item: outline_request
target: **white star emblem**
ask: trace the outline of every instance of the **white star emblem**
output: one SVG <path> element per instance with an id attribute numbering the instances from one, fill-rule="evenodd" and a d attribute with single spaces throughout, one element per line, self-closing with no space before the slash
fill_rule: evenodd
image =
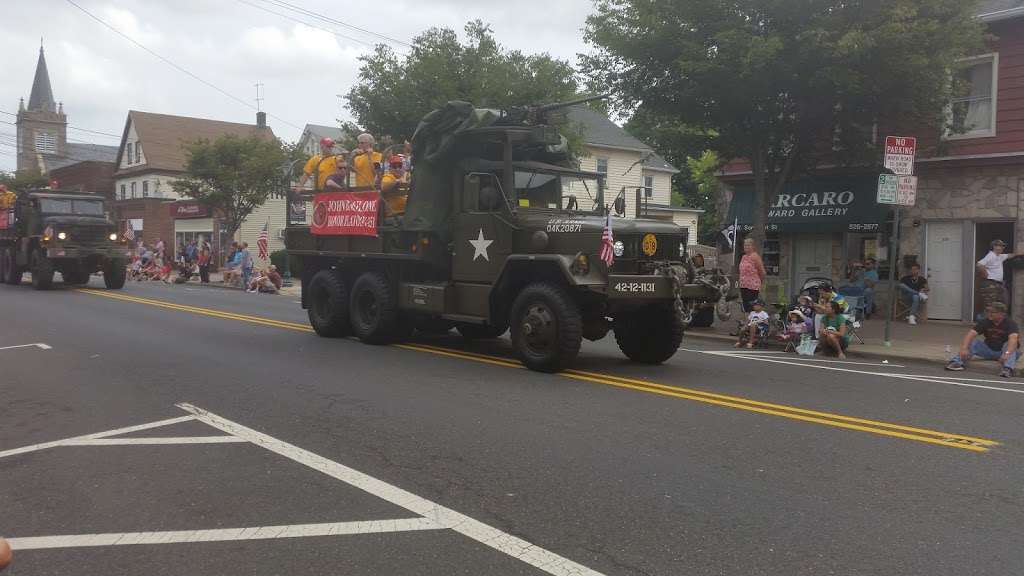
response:
<path id="1" fill-rule="evenodd" d="M 489 256 L 487 250 L 489 245 L 493 243 L 493 240 L 485 240 L 481 227 L 477 240 L 470 239 L 468 242 L 474 247 L 474 252 L 473 261 L 480 257 L 489 262 Z"/>

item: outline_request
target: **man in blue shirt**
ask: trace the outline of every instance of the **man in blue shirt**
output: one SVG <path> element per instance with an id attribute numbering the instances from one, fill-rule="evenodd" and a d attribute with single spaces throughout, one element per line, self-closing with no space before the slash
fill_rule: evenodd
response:
<path id="1" fill-rule="evenodd" d="M 870 316 L 874 311 L 875 288 L 879 280 L 877 265 L 877 261 L 873 258 L 866 258 L 865 263 L 864 276 L 863 276 L 865 287 L 864 293 L 865 303 L 865 315 Z"/>

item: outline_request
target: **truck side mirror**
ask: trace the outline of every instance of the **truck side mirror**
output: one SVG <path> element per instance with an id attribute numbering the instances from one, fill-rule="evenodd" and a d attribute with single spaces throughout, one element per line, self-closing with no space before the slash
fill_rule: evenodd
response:
<path id="1" fill-rule="evenodd" d="M 495 187 L 491 186 L 487 186 L 479 190 L 479 208 L 483 211 L 495 211 L 501 208 L 502 204 L 503 204 L 501 195 Z"/>
<path id="2" fill-rule="evenodd" d="M 618 216 L 624 216 L 626 211 L 626 201 L 624 196 L 618 196 L 614 202 L 614 210 Z"/>
<path id="3" fill-rule="evenodd" d="M 565 210 L 579 210 L 578 198 L 574 195 L 569 195 L 566 203 Z"/>

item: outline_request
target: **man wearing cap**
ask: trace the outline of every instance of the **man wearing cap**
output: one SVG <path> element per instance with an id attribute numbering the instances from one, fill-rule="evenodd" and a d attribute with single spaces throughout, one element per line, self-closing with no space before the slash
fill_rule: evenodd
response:
<path id="1" fill-rule="evenodd" d="M 987 280 L 1001 284 L 1003 284 L 1004 275 L 1003 264 L 1009 258 L 1013 257 L 1013 254 L 1005 254 L 1006 244 L 1001 240 L 997 239 L 992 242 L 990 246 L 990 251 L 982 259 L 977 262 L 979 269 L 983 271 Z"/>
<path id="2" fill-rule="evenodd" d="M 358 149 L 354 154 L 352 162 L 352 170 L 355 176 L 355 187 L 368 187 L 377 185 L 378 174 L 382 174 L 382 153 L 374 151 L 375 139 L 370 133 L 364 133 L 357 136 Z"/>
<path id="3" fill-rule="evenodd" d="M 304 187 L 307 181 L 311 176 L 314 177 L 315 186 L 317 190 L 323 190 L 328 177 L 337 172 L 337 168 L 338 156 L 336 156 L 334 150 L 335 143 L 332 139 L 324 137 L 320 141 L 320 153 L 309 158 L 304 167 L 303 174 L 300 178 L 298 184 L 293 189 L 294 192 L 300 192 Z"/>
<path id="4" fill-rule="evenodd" d="M 1000 376 L 1006 378 L 1012 377 L 1016 363 L 1020 356 L 1018 324 L 1008 317 L 1006 305 L 1000 302 L 995 302 L 986 309 L 987 317 L 978 322 L 965 336 L 961 344 L 959 354 L 952 359 L 946 367 L 947 370 L 960 371 L 965 370 L 965 364 L 973 357 L 989 360 L 998 360 L 1002 366 Z"/>
<path id="5" fill-rule="evenodd" d="M 407 193 L 399 188 L 404 182 L 404 161 L 402 157 L 398 155 L 393 155 L 389 158 L 388 165 L 388 170 L 383 176 L 381 180 L 381 190 L 390 215 L 399 215 L 404 214 L 407 201 Z"/>

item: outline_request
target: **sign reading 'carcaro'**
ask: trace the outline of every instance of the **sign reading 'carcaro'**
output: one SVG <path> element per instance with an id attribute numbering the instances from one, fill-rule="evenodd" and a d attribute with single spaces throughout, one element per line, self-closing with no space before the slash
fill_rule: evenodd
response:
<path id="1" fill-rule="evenodd" d="M 855 199 L 855 194 L 851 191 L 847 190 L 839 192 L 831 191 L 793 194 L 783 193 L 778 195 L 775 202 L 771 206 L 768 214 L 768 218 L 819 217 L 841 217 L 846 215 Z"/>

